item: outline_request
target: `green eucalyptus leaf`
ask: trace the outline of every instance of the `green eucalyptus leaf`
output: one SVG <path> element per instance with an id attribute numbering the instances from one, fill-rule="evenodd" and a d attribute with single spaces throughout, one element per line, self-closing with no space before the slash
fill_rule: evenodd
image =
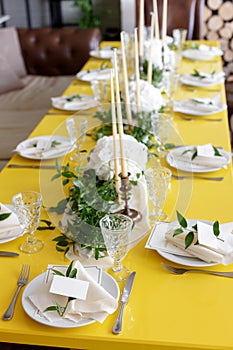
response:
<path id="1" fill-rule="evenodd" d="M 54 274 L 61 276 L 65 276 L 64 275 L 61 271 L 54 269 L 51 270 L 55 273 Z"/>
<path id="2" fill-rule="evenodd" d="M 185 239 L 185 249 L 187 249 L 193 242 L 194 238 L 194 234 L 191 230 L 186 236 Z"/>
<path id="3" fill-rule="evenodd" d="M 222 157 L 222 155 L 219 151 L 218 148 L 212 145 L 212 146 L 214 150 L 214 154 L 215 156 L 219 156 Z"/>
<path id="4" fill-rule="evenodd" d="M 11 214 L 12 213 L 2 213 L 4 214 L 0 214 L 0 221 L 2 221 L 8 218 Z"/>
<path id="5" fill-rule="evenodd" d="M 177 215 L 177 219 L 181 227 L 182 226 L 183 228 L 187 228 L 187 223 L 186 219 L 182 216 L 182 214 L 177 211 L 176 210 Z"/>
<path id="6" fill-rule="evenodd" d="M 213 232 L 216 237 L 218 237 L 220 233 L 219 222 L 217 221 L 215 221 L 213 225 Z"/>
<path id="7" fill-rule="evenodd" d="M 66 277 L 69 277 L 70 273 L 72 270 L 72 268 L 74 261 L 71 261 L 71 262 L 68 267 L 66 271 Z"/>
<path id="8" fill-rule="evenodd" d="M 182 233 L 183 233 L 183 229 L 182 228 L 179 228 L 175 229 L 173 233 L 173 237 Z"/>

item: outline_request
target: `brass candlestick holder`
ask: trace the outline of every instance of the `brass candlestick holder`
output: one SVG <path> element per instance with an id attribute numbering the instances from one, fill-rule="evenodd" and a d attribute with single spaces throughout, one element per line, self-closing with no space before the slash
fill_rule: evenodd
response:
<path id="1" fill-rule="evenodd" d="M 119 213 L 123 214 L 129 217 L 135 222 L 139 221 L 142 219 L 142 215 L 141 214 L 138 210 L 131 208 L 129 208 L 129 204 L 128 203 L 130 198 L 129 194 L 132 187 L 130 184 L 129 179 L 130 173 L 128 173 L 128 176 L 124 177 L 123 178 L 122 173 L 120 173 L 119 176 L 121 179 L 121 185 L 120 190 L 123 195 L 122 196 L 123 201 L 124 199 L 125 204 L 124 209 L 120 210 Z"/>

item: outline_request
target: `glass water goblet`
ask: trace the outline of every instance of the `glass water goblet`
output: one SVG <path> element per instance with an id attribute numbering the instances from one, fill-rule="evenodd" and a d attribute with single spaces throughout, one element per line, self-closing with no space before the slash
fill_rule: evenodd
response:
<path id="1" fill-rule="evenodd" d="M 22 252 L 29 253 L 35 253 L 41 250 L 44 244 L 43 241 L 36 239 L 35 232 L 39 224 L 40 218 L 40 214 L 42 203 L 42 196 L 40 193 L 32 191 L 25 191 L 27 192 L 22 192 L 15 195 L 12 200 L 14 210 L 24 231 L 27 235 L 26 241 L 21 244 L 19 248 Z"/>
<path id="2" fill-rule="evenodd" d="M 159 159 L 160 158 L 164 158 L 167 153 L 167 151 L 165 147 L 166 142 L 169 136 L 171 125 L 173 118 L 173 114 L 169 109 L 163 112 L 157 112 L 153 113 L 150 117 L 152 132 L 156 139 L 158 145 L 157 150 Z"/>
<path id="3" fill-rule="evenodd" d="M 99 106 L 98 110 L 104 110 L 103 105 L 107 102 L 108 90 L 109 84 L 109 80 L 96 80 L 98 79 L 91 81 L 91 85 L 94 96 L 94 98 L 98 104 Z"/>
<path id="4" fill-rule="evenodd" d="M 100 224 L 101 232 L 103 236 L 108 253 L 113 260 L 113 264 L 112 271 L 109 273 L 119 282 L 125 280 L 128 276 L 130 272 L 126 267 L 123 267 L 121 263 L 127 252 L 128 244 L 129 240 L 129 236 L 133 226 L 133 220 L 127 216 L 120 214 L 107 214 L 100 220 Z"/>
<path id="5" fill-rule="evenodd" d="M 150 219 L 153 224 L 158 221 L 162 221 L 167 219 L 167 215 L 163 212 L 163 208 L 166 198 L 167 193 L 170 183 L 171 176 L 172 174 L 170 170 L 165 167 L 158 166 L 149 168 L 145 172 L 145 177 L 147 185 L 149 197 L 153 204 L 153 208 L 150 214 Z"/>
<path id="6" fill-rule="evenodd" d="M 173 108 L 173 98 L 175 93 L 178 88 L 179 82 L 179 74 L 174 70 L 164 70 L 163 73 L 163 82 L 162 82 L 164 90 L 168 98 L 168 106 L 169 108 Z"/>
<path id="7" fill-rule="evenodd" d="M 70 136 L 71 144 L 76 146 L 75 147 L 76 151 L 75 152 L 70 158 L 70 160 L 78 164 L 75 165 L 82 165 L 87 157 L 83 154 L 79 152 L 85 140 L 86 136 L 87 127 L 88 123 L 87 118 L 80 115 L 76 115 L 66 119 L 66 126 L 69 136 Z"/>

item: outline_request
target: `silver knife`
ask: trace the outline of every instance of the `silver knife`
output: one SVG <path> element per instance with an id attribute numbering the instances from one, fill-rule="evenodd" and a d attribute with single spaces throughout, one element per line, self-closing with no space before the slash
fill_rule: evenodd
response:
<path id="1" fill-rule="evenodd" d="M 0 256 L 10 257 L 19 256 L 19 253 L 6 251 L 0 251 Z"/>
<path id="2" fill-rule="evenodd" d="M 129 277 L 128 277 L 123 290 L 121 299 L 120 303 L 121 303 L 119 312 L 116 320 L 113 326 L 112 331 L 113 334 L 118 334 L 121 332 L 122 328 L 122 321 L 124 308 L 126 304 L 128 301 L 132 288 L 136 272 L 132 272 Z"/>
<path id="3" fill-rule="evenodd" d="M 21 169 L 25 168 L 38 169 L 56 169 L 56 166 L 50 165 L 28 165 L 14 164 L 10 164 L 6 167 L 11 168 L 23 168 Z M 62 168 L 64 167 L 63 165 Z"/>

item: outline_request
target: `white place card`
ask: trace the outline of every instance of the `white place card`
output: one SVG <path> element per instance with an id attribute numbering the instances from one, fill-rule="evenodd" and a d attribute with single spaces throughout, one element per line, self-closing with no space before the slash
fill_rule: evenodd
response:
<path id="1" fill-rule="evenodd" d="M 219 248 L 218 247 L 218 242 L 216 237 L 213 232 L 213 226 L 205 223 L 203 222 L 198 221 L 197 224 L 198 240 L 199 244 L 215 249 Z"/>
<path id="2" fill-rule="evenodd" d="M 58 275 L 54 275 L 53 278 L 50 288 L 49 292 L 52 293 L 69 297 L 77 298 L 78 299 L 85 300 L 86 298 L 89 285 L 89 282 L 72 278 L 62 276 Z"/>

